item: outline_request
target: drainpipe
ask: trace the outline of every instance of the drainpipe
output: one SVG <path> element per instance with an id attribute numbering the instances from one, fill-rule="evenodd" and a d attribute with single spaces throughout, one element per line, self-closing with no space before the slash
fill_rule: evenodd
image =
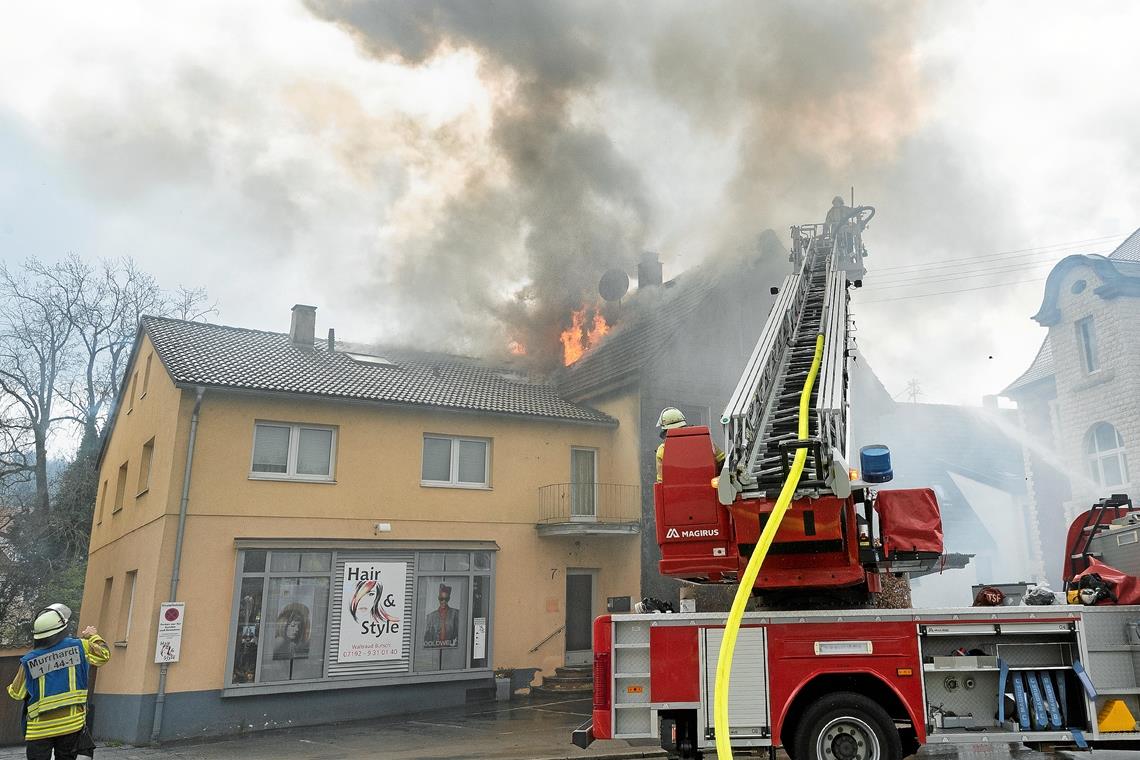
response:
<path id="1" fill-rule="evenodd" d="M 206 388 L 199 386 L 196 390 L 196 396 L 191 418 L 186 459 L 179 511 L 179 516 L 169 596 L 171 602 L 176 601 L 180 574 L 180 568 L 188 506 L 193 459 L 198 425 L 200 408 Z M 151 743 L 158 743 L 162 722 L 166 691 L 166 682 L 169 663 L 160 664 L 159 680 L 151 736 Z"/>

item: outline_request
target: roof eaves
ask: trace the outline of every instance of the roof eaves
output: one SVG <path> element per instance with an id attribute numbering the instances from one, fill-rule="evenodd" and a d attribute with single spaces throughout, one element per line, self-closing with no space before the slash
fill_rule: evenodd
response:
<path id="1" fill-rule="evenodd" d="M 486 415 L 534 421 L 546 421 L 607 427 L 617 427 L 620 421 L 600 411 L 584 407 L 594 414 L 595 418 L 559 415 L 488 410 L 449 404 L 364 398 L 342 395 L 317 393 L 284 389 L 270 389 L 245 385 L 188 381 L 176 381 L 175 386 L 186 391 L 201 387 L 243 395 L 254 395 L 267 397 L 295 399 L 299 397 L 364 406 L 381 406 L 422 410 L 426 409 L 476 415 Z"/>
<path id="2" fill-rule="evenodd" d="M 1113 260 L 1097 254 L 1074 254 L 1064 258 L 1055 265 L 1047 277 L 1041 306 L 1032 319 L 1047 327 L 1057 324 L 1061 318 L 1058 302 L 1061 284 L 1064 275 L 1073 268 L 1081 265 L 1090 267 L 1103 283 L 1093 290 L 1099 296 L 1108 299 L 1123 295 L 1140 296 L 1140 273 L 1134 274 L 1130 271 L 1132 262 L 1128 261 Z"/>

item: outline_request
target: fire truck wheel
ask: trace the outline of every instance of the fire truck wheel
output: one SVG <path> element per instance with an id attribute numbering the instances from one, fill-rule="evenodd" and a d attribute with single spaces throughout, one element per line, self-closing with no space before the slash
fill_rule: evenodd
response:
<path id="1" fill-rule="evenodd" d="M 900 737 L 892 719 L 882 707 L 866 697 L 850 692 L 839 692 L 824 697 L 806 711 L 796 731 L 794 756 L 799 760 L 900 760 L 903 756 Z"/>

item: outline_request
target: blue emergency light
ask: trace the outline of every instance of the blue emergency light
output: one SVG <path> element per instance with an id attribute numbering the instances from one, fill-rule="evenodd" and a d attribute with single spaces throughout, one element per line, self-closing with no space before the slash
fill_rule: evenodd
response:
<path id="1" fill-rule="evenodd" d="M 875 444 L 862 447 L 860 451 L 860 465 L 862 480 L 868 483 L 884 483 L 893 479 L 893 474 L 889 450 L 885 445 Z"/>

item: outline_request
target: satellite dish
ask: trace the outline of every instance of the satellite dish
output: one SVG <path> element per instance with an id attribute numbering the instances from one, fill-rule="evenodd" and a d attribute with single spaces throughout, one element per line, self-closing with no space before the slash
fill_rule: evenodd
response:
<path id="1" fill-rule="evenodd" d="M 626 273 L 618 269 L 610 269 L 603 274 L 600 280 L 598 288 L 599 293 L 604 300 L 612 302 L 618 301 L 628 292 L 629 286 L 629 278 Z"/>

